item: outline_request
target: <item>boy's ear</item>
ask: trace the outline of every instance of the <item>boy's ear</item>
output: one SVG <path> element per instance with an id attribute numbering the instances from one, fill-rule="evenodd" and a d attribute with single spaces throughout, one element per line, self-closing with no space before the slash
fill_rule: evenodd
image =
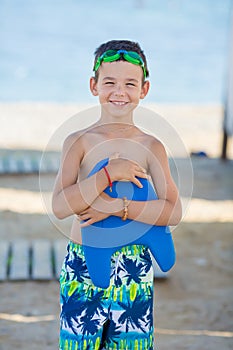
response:
<path id="1" fill-rule="evenodd" d="M 141 90 L 140 99 L 144 99 L 146 95 L 147 95 L 150 87 L 150 82 L 147 80 L 146 80 L 143 85 Z"/>
<path id="2" fill-rule="evenodd" d="M 91 77 L 90 80 L 90 89 L 93 95 L 94 96 L 98 96 L 97 82 L 95 78 L 96 77 Z"/>

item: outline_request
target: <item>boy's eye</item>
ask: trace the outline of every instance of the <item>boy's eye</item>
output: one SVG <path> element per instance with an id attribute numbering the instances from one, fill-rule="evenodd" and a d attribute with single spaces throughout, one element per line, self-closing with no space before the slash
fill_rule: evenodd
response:
<path id="1" fill-rule="evenodd" d="M 105 81 L 105 85 L 113 85 L 115 83 L 111 81 L 107 81 L 106 83 Z"/>
<path id="2" fill-rule="evenodd" d="M 137 86 L 133 83 L 128 83 L 125 85 L 130 86 Z"/>

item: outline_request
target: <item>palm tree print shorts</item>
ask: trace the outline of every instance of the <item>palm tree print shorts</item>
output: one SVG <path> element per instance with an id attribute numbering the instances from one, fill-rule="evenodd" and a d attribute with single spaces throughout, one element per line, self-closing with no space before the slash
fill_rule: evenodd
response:
<path id="1" fill-rule="evenodd" d="M 111 276 L 110 285 L 106 290 L 95 286 L 90 279 L 86 265 L 83 249 L 81 245 L 69 242 L 67 248 L 68 252 L 63 264 L 60 279 L 61 316 L 60 317 L 60 350 L 95 350 L 106 349 L 111 350 L 115 349 L 120 350 L 153 350 L 153 336 L 154 332 L 153 323 L 153 268 L 150 254 L 148 248 L 142 245 L 131 245 L 121 248 L 113 254 L 111 261 Z"/>

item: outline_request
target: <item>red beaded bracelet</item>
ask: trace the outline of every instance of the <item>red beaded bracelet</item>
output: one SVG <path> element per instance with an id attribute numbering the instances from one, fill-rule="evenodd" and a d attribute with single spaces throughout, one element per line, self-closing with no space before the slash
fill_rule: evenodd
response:
<path id="1" fill-rule="evenodd" d="M 110 190 L 111 193 L 112 191 L 112 182 L 109 174 L 106 168 L 107 167 L 103 167 L 104 170 L 108 179 Z"/>

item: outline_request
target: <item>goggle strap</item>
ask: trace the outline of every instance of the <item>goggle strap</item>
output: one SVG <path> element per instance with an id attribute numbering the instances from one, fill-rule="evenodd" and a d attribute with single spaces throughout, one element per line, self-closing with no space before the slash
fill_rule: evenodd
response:
<path id="1" fill-rule="evenodd" d="M 131 63 L 136 65 L 140 65 L 143 70 L 144 76 L 146 79 L 146 71 L 143 60 L 142 59 L 138 53 L 138 58 L 132 57 L 128 51 L 124 50 L 118 50 L 116 53 L 111 56 L 106 55 L 106 52 L 104 53 L 99 57 L 98 58 L 94 67 L 93 70 L 96 71 L 98 70 L 102 62 L 113 62 L 118 60 L 121 56 L 121 54 L 123 55 L 124 59 Z"/>

